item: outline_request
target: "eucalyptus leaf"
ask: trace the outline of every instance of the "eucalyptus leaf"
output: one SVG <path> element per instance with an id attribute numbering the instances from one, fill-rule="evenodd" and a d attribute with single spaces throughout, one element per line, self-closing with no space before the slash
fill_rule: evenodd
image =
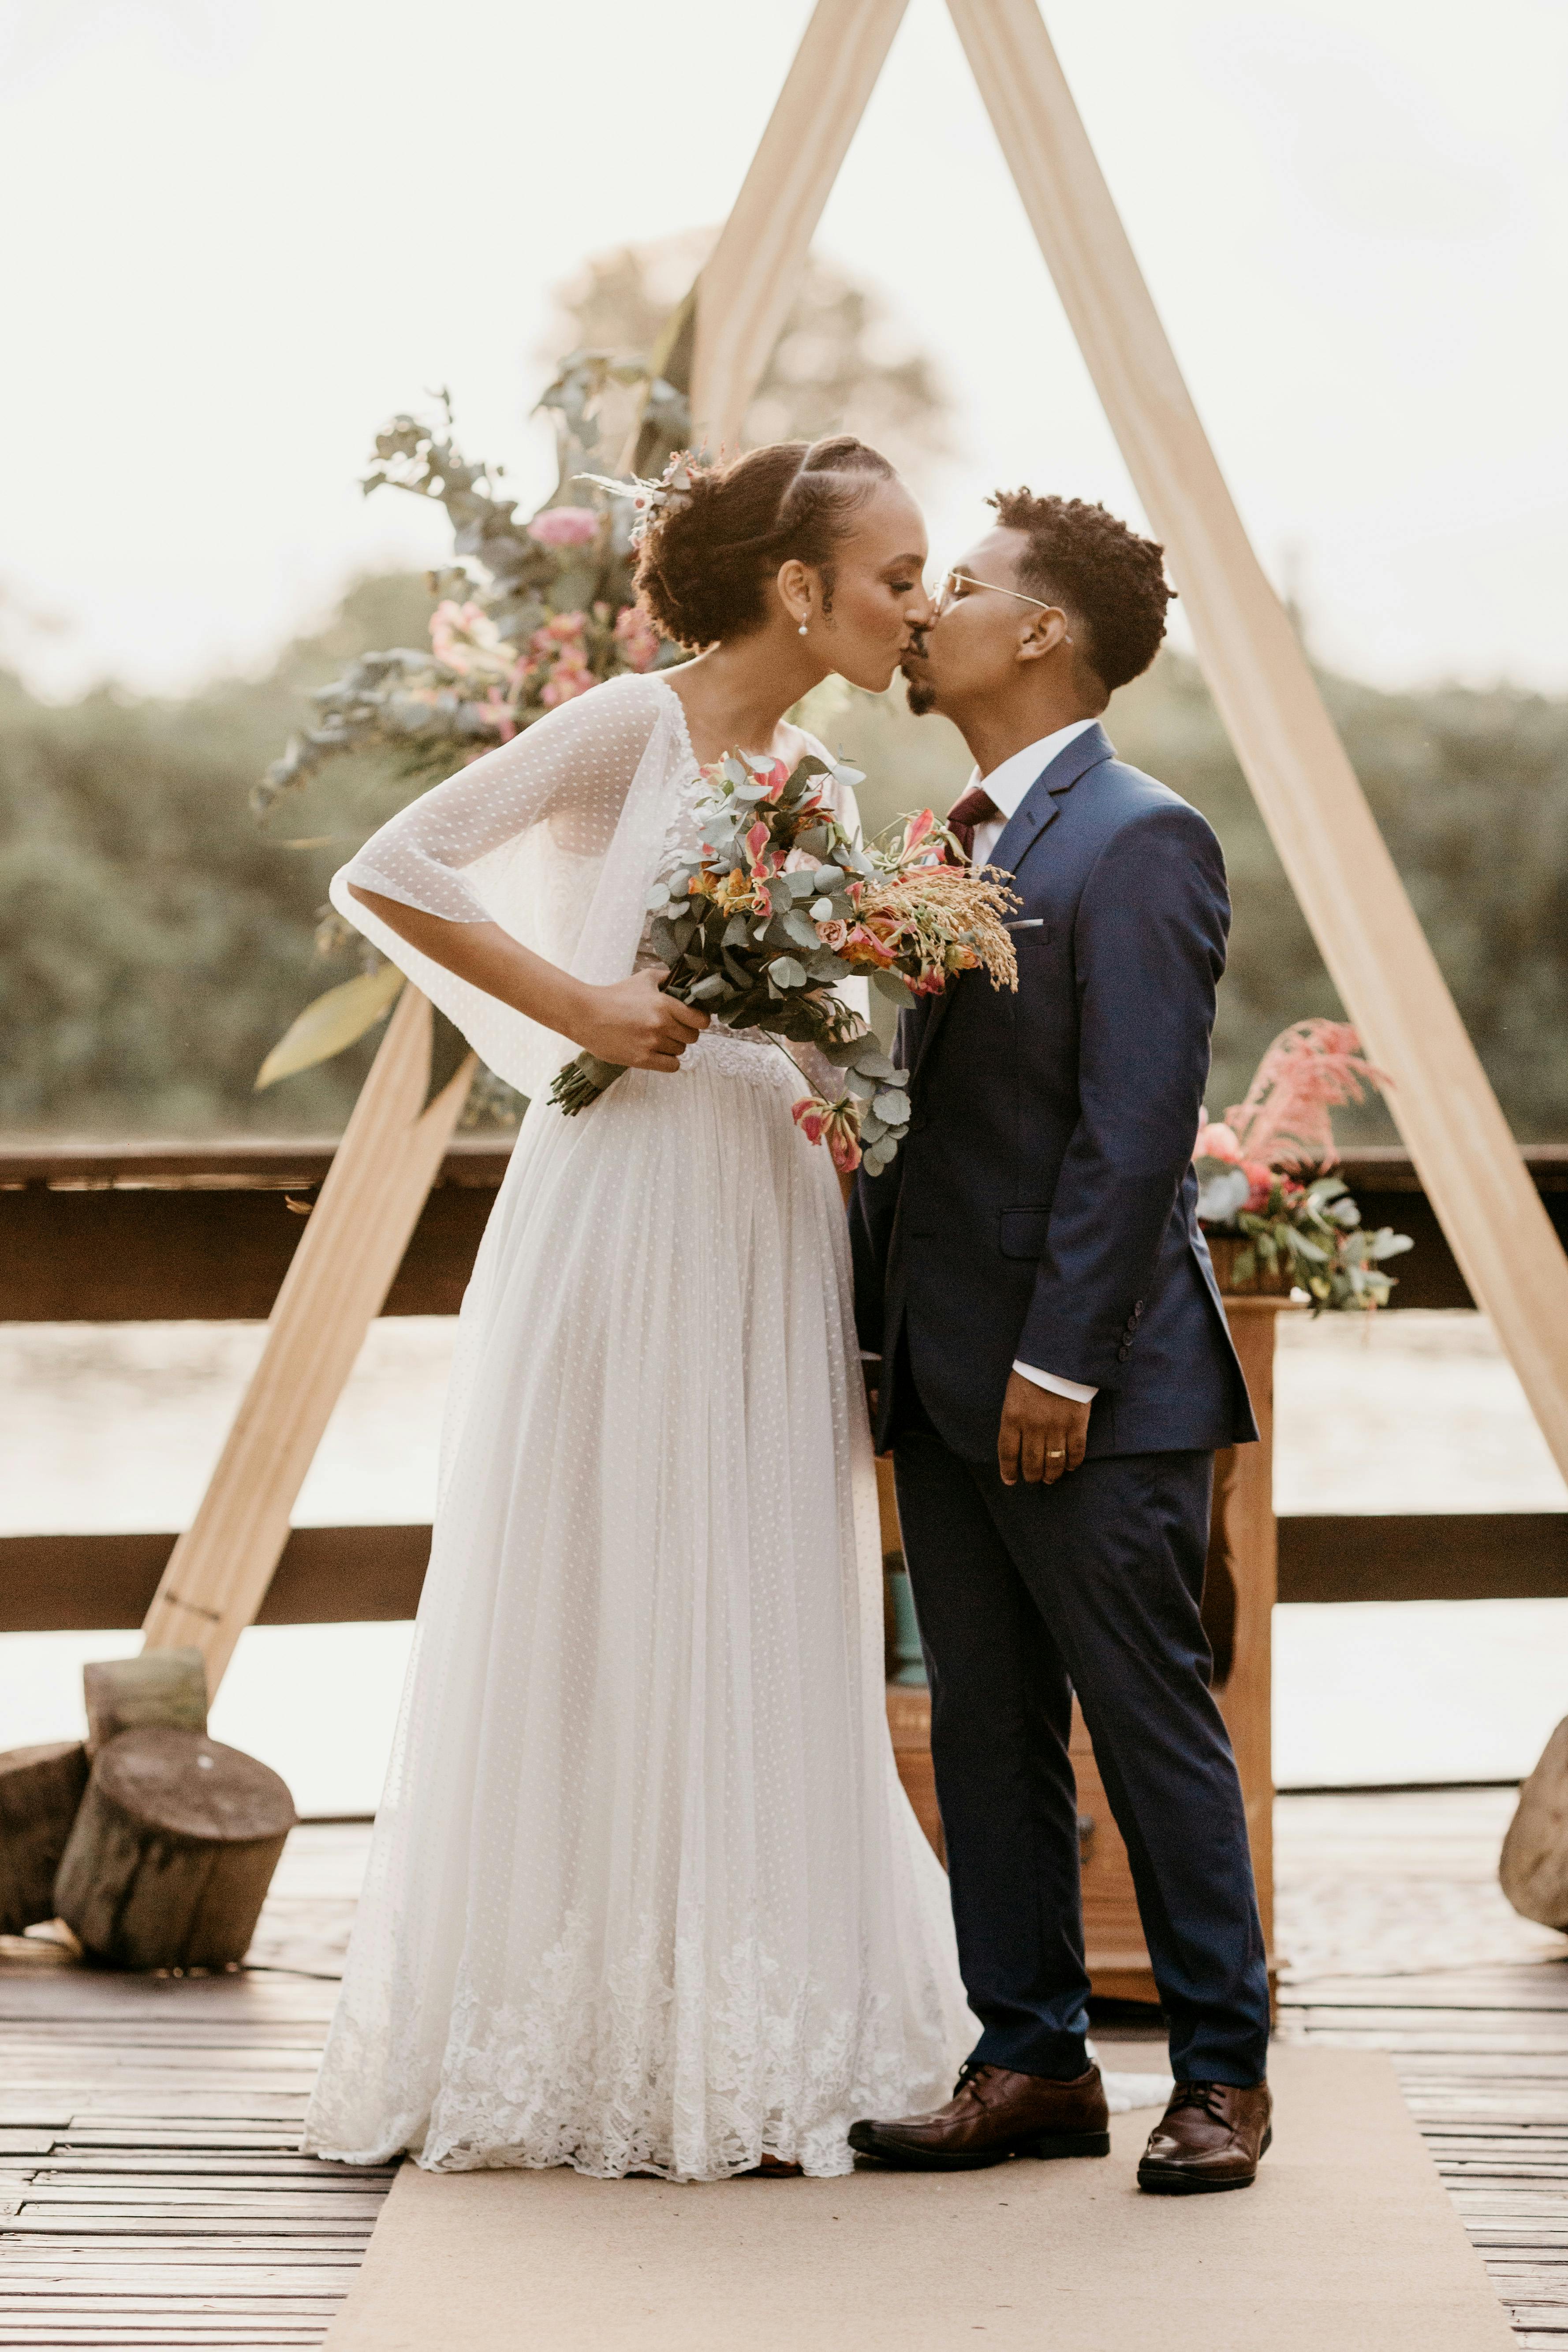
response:
<path id="1" fill-rule="evenodd" d="M 264 1060 L 254 1083 L 257 1091 L 329 1059 L 346 1049 L 384 1017 L 404 985 L 404 975 L 397 966 L 386 962 L 369 974 L 362 974 L 326 992 L 302 1009 Z"/>
<path id="2" fill-rule="evenodd" d="M 904 1008 L 911 1006 L 916 1001 L 913 992 L 900 975 L 891 971 L 879 970 L 872 974 L 873 983 L 881 993 Z"/>
<path id="3" fill-rule="evenodd" d="M 797 961 L 788 956 L 780 956 L 768 966 L 769 977 L 782 989 L 804 987 L 806 982 L 806 973 Z"/>
<path id="4" fill-rule="evenodd" d="M 726 982 L 721 974 L 710 973 L 694 985 L 689 992 L 689 1002 L 695 1003 L 706 1003 L 726 992 Z"/>
<path id="5" fill-rule="evenodd" d="M 872 1108 L 878 1117 L 889 1125 L 903 1125 L 909 1118 L 910 1107 L 907 1096 L 895 1088 L 884 1088 L 873 1097 Z"/>

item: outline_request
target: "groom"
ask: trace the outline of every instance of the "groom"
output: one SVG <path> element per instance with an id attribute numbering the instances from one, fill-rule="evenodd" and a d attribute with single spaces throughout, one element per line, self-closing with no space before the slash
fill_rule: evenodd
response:
<path id="1" fill-rule="evenodd" d="M 1268 1988 L 1241 1795 L 1200 1622 L 1214 1451 L 1258 1434 L 1196 1215 L 1192 1165 L 1230 914 L 1222 855 L 1208 824 L 1170 790 L 1119 761 L 1098 721 L 1113 690 L 1148 667 L 1165 631 L 1162 551 L 1098 507 L 1017 491 L 993 498 L 998 520 L 950 576 L 925 645 L 906 665 L 911 709 L 952 718 L 975 757 L 975 778 L 949 817 L 976 863 L 1000 867 L 1015 893 L 1016 996 L 973 971 L 903 1017 L 900 1043 L 913 1100 L 907 1140 L 886 1174 L 860 1177 L 852 1208 L 858 1327 L 876 1394 L 878 1445 L 893 1449 L 902 1535 L 931 1686 L 932 1748 L 963 1979 L 983 2031 L 949 2105 L 928 2116 L 857 2123 L 851 2145 L 893 2164 L 940 2169 L 1109 2150 L 1105 2095 L 1086 2051 L 1087 1997 L 1069 1718 L 1076 1691 L 1130 1864 L 1168 2028 L 1176 2092 L 1138 2170 L 1142 2189 L 1176 2193 L 1247 2186 L 1268 2139 Z"/>

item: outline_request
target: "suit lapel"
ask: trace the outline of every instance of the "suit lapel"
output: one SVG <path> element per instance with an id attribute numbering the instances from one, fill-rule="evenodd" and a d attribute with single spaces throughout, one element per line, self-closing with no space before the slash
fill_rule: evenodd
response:
<path id="1" fill-rule="evenodd" d="M 1024 857 L 1059 813 L 1059 800 L 1089 769 L 1115 756 L 1113 747 L 1098 720 L 1068 744 L 1048 764 L 1023 799 L 998 840 L 989 862 L 1016 875 Z"/>

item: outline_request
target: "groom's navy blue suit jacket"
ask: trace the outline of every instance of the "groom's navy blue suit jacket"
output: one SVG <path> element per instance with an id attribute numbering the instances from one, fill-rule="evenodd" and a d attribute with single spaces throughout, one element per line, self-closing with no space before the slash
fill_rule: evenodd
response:
<path id="1" fill-rule="evenodd" d="M 910 1133 L 888 1171 L 859 1178 L 851 1213 L 859 1341 L 883 1357 L 878 1444 L 891 1442 L 901 1342 L 926 1413 L 953 1453 L 975 1461 L 994 1458 L 1005 1390 L 1014 1360 L 1099 1389 L 1088 1425 L 1089 1456 L 1227 1446 L 1258 1434 L 1197 1216 L 1191 1156 L 1207 1078 L 1215 987 L 1224 968 L 1230 909 L 1221 848 L 1205 818 L 1167 788 L 1121 761 L 1098 724 L 1064 747 L 1029 790 L 992 853 L 1022 902 L 1011 914 L 1020 981 L 1016 996 L 973 971 L 901 1018 L 897 1058 L 912 1072 Z"/>

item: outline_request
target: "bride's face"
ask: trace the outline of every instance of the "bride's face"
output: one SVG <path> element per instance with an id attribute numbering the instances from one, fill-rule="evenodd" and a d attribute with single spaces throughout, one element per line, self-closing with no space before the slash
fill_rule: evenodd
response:
<path id="1" fill-rule="evenodd" d="M 901 482 L 879 479 L 870 496 L 855 511 L 849 531 L 837 544 L 830 568 L 785 565 L 778 584 L 787 604 L 801 608 L 801 588 L 808 590 L 809 603 L 804 608 L 809 639 L 831 669 L 857 686 L 879 694 L 887 688 L 919 632 L 930 625 L 934 611 L 922 582 L 929 544 L 921 510 Z"/>

